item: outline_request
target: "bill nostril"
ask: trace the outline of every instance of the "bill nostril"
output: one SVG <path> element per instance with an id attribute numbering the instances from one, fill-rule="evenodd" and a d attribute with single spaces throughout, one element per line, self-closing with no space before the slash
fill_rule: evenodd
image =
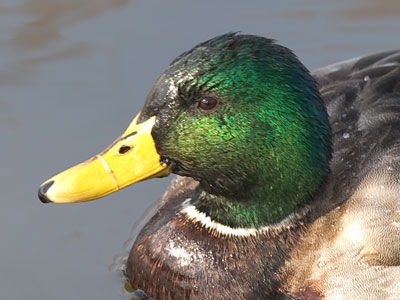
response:
<path id="1" fill-rule="evenodd" d="M 124 145 L 120 147 L 119 152 L 120 154 L 124 154 L 131 150 L 131 146 L 125 145 Z"/>

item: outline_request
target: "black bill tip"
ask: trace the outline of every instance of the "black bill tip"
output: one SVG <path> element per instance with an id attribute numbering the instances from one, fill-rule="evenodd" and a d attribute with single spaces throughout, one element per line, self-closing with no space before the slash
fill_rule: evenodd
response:
<path id="1" fill-rule="evenodd" d="M 54 183 L 54 181 L 52 180 L 40 186 L 39 190 L 38 191 L 38 196 L 41 202 L 44 203 L 51 203 L 52 201 L 47 198 L 46 194 L 48 190 Z"/>

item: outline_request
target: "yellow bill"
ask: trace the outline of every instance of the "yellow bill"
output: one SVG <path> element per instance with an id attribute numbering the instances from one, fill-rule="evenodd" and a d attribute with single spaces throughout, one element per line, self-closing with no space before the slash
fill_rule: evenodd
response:
<path id="1" fill-rule="evenodd" d="M 102 197 L 119 190 L 129 185 L 149 178 L 166 176 L 171 173 L 171 168 L 165 163 L 161 162 L 161 158 L 156 149 L 154 140 L 151 134 L 156 118 L 155 115 L 144 122 L 137 124 L 139 113 L 129 126 L 127 130 L 111 145 L 101 153 L 82 163 L 64 171 L 48 180 L 41 185 L 39 189 L 39 197 L 42 202 L 70 203 L 87 201 Z"/>

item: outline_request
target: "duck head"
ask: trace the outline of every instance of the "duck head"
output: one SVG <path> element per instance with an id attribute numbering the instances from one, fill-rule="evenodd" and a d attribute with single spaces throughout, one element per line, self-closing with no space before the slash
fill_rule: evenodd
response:
<path id="1" fill-rule="evenodd" d="M 321 185 L 329 172 L 329 161 L 331 157 L 331 136 L 328 118 L 315 82 L 307 70 L 290 50 L 276 44 L 273 40 L 251 35 L 239 35 L 234 33 L 220 36 L 200 44 L 176 58 L 156 82 L 149 94 L 142 110 L 123 134 L 109 148 L 85 162 L 61 173 L 46 181 L 39 189 L 39 197 L 44 202 L 75 202 L 92 200 L 107 195 L 135 182 L 155 177 L 165 176 L 172 172 L 179 175 L 192 177 L 200 183 L 201 191 L 194 201 L 197 208 L 219 222 L 235 226 L 260 226 L 277 222 L 309 201 Z"/>

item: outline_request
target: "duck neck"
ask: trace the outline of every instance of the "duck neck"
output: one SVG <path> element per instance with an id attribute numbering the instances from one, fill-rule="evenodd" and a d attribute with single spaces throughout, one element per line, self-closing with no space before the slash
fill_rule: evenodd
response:
<path id="1" fill-rule="evenodd" d="M 234 228 L 259 228 L 280 222 L 292 213 L 297 212 L 313 199 L 310 195 L 296 194 L 293 188 L 288 187 L 282 191 L 274 190 L 274 185 L 264 185 L 253 186 L 251 190 L 246 193 L 238 193 L 235 195 L 215 195 L 201 188 L 197 196 L 192 203 L 197 210 L 207 215 L 213 221 Z"/>

